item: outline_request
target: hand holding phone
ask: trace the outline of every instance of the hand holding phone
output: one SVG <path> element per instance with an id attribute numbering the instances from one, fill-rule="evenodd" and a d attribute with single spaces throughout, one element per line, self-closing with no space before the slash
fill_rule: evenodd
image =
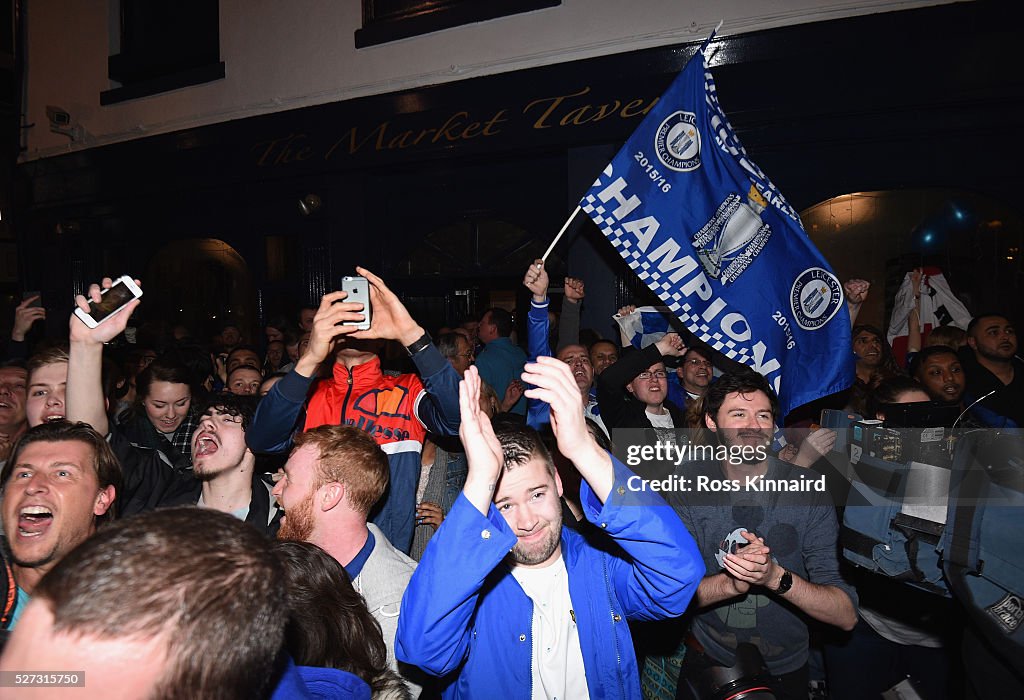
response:
<path id="1" fill-rule="evenodd" d="M 352 325 L 358 330 L 369 330 L 371 326 L 371 320 L 372 310 L 370 301 L 369 286 L 368 280 L 362 276 L 344 276 L 341 281 L 341 290 L 347 294 L 345 301 L 353 303 L 363 303 L 363 308 L 361 312 L 364 316 L 364 320 L 356 322 L 343 321 L 342 325 Z"/>
<path id="2" fill-rule="evenodd" d="M 80 304 L 87 299 L 83 297 L 73 312 L 88 328 L 93 329 L 116 314 L 133 301 L 141 297 L 143 293 L 139 285 L 129 276 L 123 276 L 113 281 L 110 287 L 102 290 L 98 301 L 93 298 L 87 300 L 89 311 L 85 310 Z"/>

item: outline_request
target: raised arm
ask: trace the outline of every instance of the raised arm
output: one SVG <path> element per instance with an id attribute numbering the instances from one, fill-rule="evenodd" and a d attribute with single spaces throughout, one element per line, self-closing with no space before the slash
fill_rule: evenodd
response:
<path id="1" fill-rule="evenodd" d="M 597 388 L 597 396 L 602 418 L 606 426 L 610 430 L 621 425 L 626 409 L 625 403 L 626 385 L 644 371 L 667 355 L 680 356 L 686 349 L 677 333 L 668 333 L 656 343 L 651 344 L 639 351 L 624 353 L 616 362 L 609 366 L 596 378 Z"/>
<path id="2" fill-rule="evenodd" d="M 585 292 L 584 280 L 567 276 L 564 281 L 564 298 L 559 325 L 556 352 L 567 344 L 579 344 L 581 307 Z"/>
<path id="3" fill-rule="evenodd" d="M 341 335 L 353 333 L 354 326 L 338 325 L 345 321 L 362 321 L 362 303 L 344 302 L 346 292 L 336 291 L 324 295 L 314 318 L 308 346 L 296 363 L 295 367 L 260 401 L 252 423 L 246 432 L 246 443 L 256 453 L 280 453 L 290 448 L 292 435 L 296 427 L 311 384 L 321 363 L 328 357 L 334 340 Z"/>
<path id="4" fill-rule="evenodd" d="M 503 452 L 487 417 L 479 407 L 480 378 L 475 367 L 469 367 L 460 386 L 461 438 L 466 448 L 468 473 L 463 491 L 432 538 L 405 592 L 402 603 L 403 609 L 413 613 L 400 616 L 396 638 L 396 659 L 416 665 L 434 675 L 444 675 L 459 667 L 469 650 L 470 627 L 477 600 L 486 578 L 505 557 L 516 541 L 516 537 L 491 503 L 503 462 Z"/>
<path id="5" fill-rule="evenodd" d="M 851 324 L 854 325 L 862 305 L 868 294 L 871 283 L 861 279 L 850 279 L 844 284 L 844 288 Z"/>
<path id="6" fill-rule="evenodd" d="M 527 397 L 545 402 L 550 406 L 551 425 L 557 441 L 559 451 L 572 462 L 601 503 L 606 502 L 614 480 L 614 470 L 610 455 L 599 447 L 586 425 L 583 413 L 580 409 L 582 397 L 571 370 L 566 364 L 556 359 L 542 356 L 534 363 L 526 364 L 523 375 L 524 381 L 534 386 L 526 391 Z"/>
<path id="7" fill-rule="evenodd" d="M 369 293 L 372 311 L 371 324 L 369 330 L 358 330 L 352 333 L 353 338 L 395 340 L 411 351 L 413 360 L 423 380 L 426 392 L 416 399 L 417 417 L 429 431 L 439 434 L 455 435 L 459 428 L 459 397 L 458 393 L 459 375 L 437 349 L 421 325 L 414 320 L 398 296 L 390 290 L 382 279 L 365 268 L 357 267 L 356 272 L 369 280 Z"/>
<path id="8" fill-rule="evenodd" d="M 524 275 L 523 284 L 531 293 L 531 307 L 528 314 L 527 333 L 527 354 L 531 362 L 539 356 L 551 356 L 552 352 L 548 342 L 549 330 L 548 310 L 549 304 L 548 292 L 549 278 L 542 259 L 538 259 L 533 261 Z"/>
<path id="9" fill-rule="evenodd" d="M 99 433 L 104 436 L 110 433 L 105 396 L 102 383 L 103 344 L 110 341 L 123 332 L 131 315 L 141 301 L 136 299 L 92 329 L 88 328 L 82 320 L 72 313 L 69 322 L 70 345 L 66 391 L 66 418 L 70 421 L 81 421 L 90 425 Z M 77 306 L 85 311 L 89 310 L 89 301 L 100 302 L 102 289 L 109 289 L 112 285 L 111 278 L 104 278 L 100 284 L 91 284 L 87 292 L 87 296 L 77 295 L 75 301 Z M 138 279 L 135 284 L 141 285 Z"/>
<path id="10" fill-rule="evenodd" d="M 573 463 L 585 481 L 580 492 L 580 500 L 587 518 L 618 543 L 630 557 L 609 556 L 608 567 L 619 600 L 628 619 L 649 620 L 678 616 L 684 612 L 704 573 L 704 565 L 695 542 L 675 512 L 655 492 L 635 491 L 639 479 L 620 462 L 600 447 L 586 426 L 580 409 L 581 394 L 569 367 L 556 359 L 542 357 L 525 367 L 524 379 L 535 386 L 528 391 L 551 406 L 551 423 L 559 451 Z"/>
<path id="11" fill-rule="evenodd" d="M 908 331 L 907 350 L 908 354 L 920 351 L 922 344 L 922 340 L 920 324 L 921 294 L 921 284 L 923 277 L 923 271 L 920 267 L 911 271 L 911 278 L 913 298 L 913 305 L 908 315 Z"/>
<path id="12" fill-rule="evenodd" d="M 26 359 L 28 352 L 26 338 L 29 331 L 34 323 L 40 320 L 45 320 L 46 314 L 45 307 L 32 305 L 41 298 L 38 294 L 24 299 L 16 308 L 10 338 L 7 349 L 7 359 Z"/>

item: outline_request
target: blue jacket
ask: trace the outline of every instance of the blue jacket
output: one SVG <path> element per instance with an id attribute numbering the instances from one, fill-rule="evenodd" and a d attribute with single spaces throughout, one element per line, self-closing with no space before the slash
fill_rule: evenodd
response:
<path id="1" fill-rule="evenodd" d="M 546 300 L 541 303 L 531 300 L 531 306 L 527 319 L 527 348 L 530 362 L 534 362 L 538 356 L 553 356 L 548 342 L 549 328 L 549 322 L 547 312 L 550 300 Z M 550 423 L 550 406 L 545 402 L 535 399 L 528 399 L 527 410 L 527 425 L 537 430 L 541 430 L 543 426 Z M 600 416 L 600 411 L 595 388 L 591 387 L 587 406 L 583 409 L 586 417 L 598 423 L 610 438 L 610 433 Z"/>
<path id="2" fill-rule="evenodd" d="M 493 698 L 530 700 L 532 684 L 532 603 L 502 562 L 518 539 L 493 504 L 485 518 L 462 494 L 433 537 L 403 596 L 402 608 L 416 613 L 400 616 L 396 641 L 396 658 L 438 676 L 445 676 L 444 698 Z M 632 473 L 612 456 L 616 479 L 607 503 L 602 505 L 585 482 L 580 490 L 585 515 L 611 537 L 589 540 L 563 526 L 561 541 L 590 695 L 594 699 L 612 698 L 633 699 L 641 696 L 637 664 L 627 621 L 661 619 L 682 616 L 705 571 L 700 552 L 681 521 L 657 494 L 627 490 Z"/>
<path id="3" fill-rule="evenodd" d="M 289 655 L 287 664 L 274 689 L 270 700 L 370 700 L 371 694 L 369 686 L 360 678 L 351 673 L 332 668 L 297 666 Z"/>

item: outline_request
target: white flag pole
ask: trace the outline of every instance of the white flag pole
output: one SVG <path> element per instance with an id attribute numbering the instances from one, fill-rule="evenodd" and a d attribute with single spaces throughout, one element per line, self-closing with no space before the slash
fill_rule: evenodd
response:
<path id="1" fill-rule="evenodd" d="M 552 251 L 575 217 L 580 212 L 581 208 L 578 204 L 549 246 L 541 259 L 545 262 Z M 705 47 L 719 30 L 723 27 L 724 20 L 721 20 L 705 42 Z"/>
<path id="2" fill-rule="evenodd" d="M 572 213 L 554 239 L 551 243 L 542 257 L 542 261 L 546 262 L 547 257 L 548 257 L 577 214 L 581 211 L 581 207 L 578 204 Z"/>

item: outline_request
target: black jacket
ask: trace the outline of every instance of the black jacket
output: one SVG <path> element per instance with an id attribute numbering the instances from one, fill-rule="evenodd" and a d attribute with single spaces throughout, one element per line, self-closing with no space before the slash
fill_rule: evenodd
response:
<path id="1" fill-rule="evenodd" d="M 645 405 L 626 390 L 626 385 L 656 362 L 662 361 L 662 355 L 654 343 L 641 350 L 627 353 L 614 363 L 606 368 L 597 378 L 597 396 L 601 417 L 609 431 L 619 428 L 654 428 L 647 416 Z M 678 429 L 685 428 L 684 411 L 668 400 L 666 391 L 664 406 L 672 417 L 673 425 Z"/>

